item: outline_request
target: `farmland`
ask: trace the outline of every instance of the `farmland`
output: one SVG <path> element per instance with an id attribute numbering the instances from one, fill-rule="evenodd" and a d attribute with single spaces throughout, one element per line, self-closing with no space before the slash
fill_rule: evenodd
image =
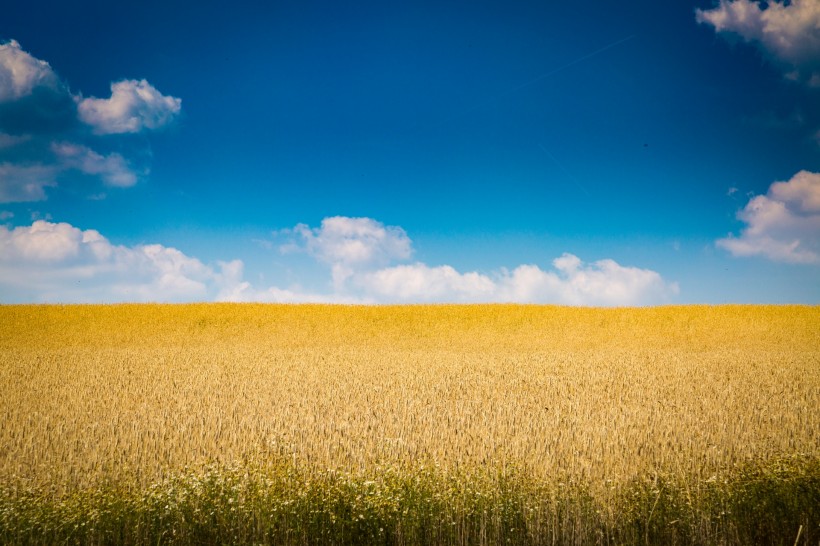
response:
<path id="1" fill-rule="evenodd" d="M 570 543 L 817 544 L 820 530 L 820 308 L 801 306 L 701 306 L 607 309 L 536 306 L 359 306 L 206 304 L 200 305 L 2 306 L 0 314 L 0 543 L 366 543 L 383 544 Z"/>

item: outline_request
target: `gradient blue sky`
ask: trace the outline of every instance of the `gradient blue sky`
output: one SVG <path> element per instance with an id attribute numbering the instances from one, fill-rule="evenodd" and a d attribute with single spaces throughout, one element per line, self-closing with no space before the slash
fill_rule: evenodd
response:
<path id="1" fill-rule="evenodd" d="M 763 6 L 751 1 L 381 2 L 65 2 L 30 0 L 4 6 L 0 25 L 0 201 L 0 302 L 261 300 L 266 301 L 522 301 L 604 305 L 677 303 L 774 302 L 820 303 L 820 2 L 809 0 Z"/>

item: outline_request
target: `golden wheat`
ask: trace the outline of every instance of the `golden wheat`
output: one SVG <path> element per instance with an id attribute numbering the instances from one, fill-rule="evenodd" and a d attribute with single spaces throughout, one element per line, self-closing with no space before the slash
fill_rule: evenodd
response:
<path id="1" fill-rule="evenodd" d="M 338 470 L 366 474 L 381 464 L 399 468 L 429 463 L 454 472 L 463 467 L 516 467 L 539 479 L 578 478 L 603 492 L 611 485 L 657 469 L 704 481 L 748 460 L 791 454 L 817 456 L 820 443 L 820 307 L 701 306 L 636 309 L 590 309 L 532 306 L 427 306 L 390 307 L 215 305 L 5 306 L 0 311 L 0 484 L 25 484 L 60 492 L 119 480 L 144 486 L 176 471 L 214 462 L 231 464 L 251 458 L 287 459 L 315 471 Z"/>

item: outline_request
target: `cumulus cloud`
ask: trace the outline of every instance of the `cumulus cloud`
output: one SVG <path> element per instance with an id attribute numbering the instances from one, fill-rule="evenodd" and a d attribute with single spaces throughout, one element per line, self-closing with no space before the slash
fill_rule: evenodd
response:
<path id="1" fill-rule="evenodd" d="M 0 44 L 0 102 L 7 102 L 16 100 L 31 94 L 36 87 L 43 87 L 58 88 L 60 84 L 56 75 L 47 62 L 35 58 L 21 49 L 20 44 L 12 39 L 9 43 Z"/>
<path id="2" fill-rule="evenodd" d="M 1 149 L 18 143 L 34 134 L 45 134 L 67 130 L 73 125 L 77 125 L 75 102 L 68 89 L 47 62 L 37 59 L 22 49 L 19 43 L 13 40 L 7 43 L 0 43 L 0 134 L 3 134 Z"/>
<path id="3" fill-rule="evenodd" d="M 603 260 L 587 265 L 574 255 L 566 253 L 553 261 L 554 271 L 544 270 L 535 265 L 521 265 L 510 271 L 504 269 L 489 275 L 476 272 L 460 273 L 450 266 L 431 267 L 421 263 L 385 268 L 363 274 L 358 280 L 365 293 L 384 301 L 419 302 L 488 302 L 551 303 L 573 305 L 635 305 L 664 302 L 678 293 L 677 284 L 665 282 L 658 273 L 650 270 L 622 266 L 612 260 Z"/>
<path id="4" fill-rule="evenodd" d="M 303 225 L 287 232 L 299 238 L 300 247 L 333 273 L 335 267 L 345 263 L 350 271 L 341 283 L 333 279 L 331 291 L 305 289 L 300 286 L 255 286 L 244 278 L 244 265 L 241 260 L 219 261 L 212 266 L 173 248 L 154 243 L 131 246 L 115 245 L 96 230 L 83 230 L 68 224 L 38 220 L 27 226 L 12 228 L 0 225 L 0 302 L 225 301 L 359 303 L 492 302 L 549 303 L 576 305 L 638 305 L 665 303 L 678 292 L 677 284 L 667 282 L 655 271 L 621 265 L 610 259 L 587 263 L 567 252 L 553 261 L 551 269 L 542 269 L 536 265 L 521 265 L 512 270 L 500 269 L 489 273 L 473 271 L 461 272 L 448 265 L 431 266 L 421 262 L 398 264 L 392 262 L 409 259 L 413 245 L 404 230 L 366 218 L 328 217 L 318 229 Z"/>
<path id="5" fill-rule="evenodd" d="M 181 99 L 163 95 L 144 79 L 142 80 L 124 80 L 111 84 L 111 97 L 107 99 L 90 98 L 82 99 L 78 104 L 79 117 L 85 123 L 93 127 L 96 133 L 101 134 L 136 133 L 146 129 L 152 130 L 164 127 L 171 123 L 181 111 Z"/>
<path id="6" fill-rule="evenodd" d="M 124 80 L 111 84 L 112 94 L 108 99 L 86 98 L 73 94 L 48 63 L 23 50 L 17 41 L 0 44 L 0 202 L 20 202 L 45 200 L 53 187 L 87 183 L 79 180 L 80 175 L 96 177 L 106 186 L 123 188 L 135 185 L 140 177 L 136 173 L 148 173 L 148 165 L 133 166 L 151 155 L 144 142 L 116 136 L 166 127 L 175 120 L 181 109 L 180 99 L 162 94 L 146 80 Z M 104 153 L 114 147 L 120 151 L 114 153 Z"/>
<path id="7" fill-rule="evenodd" d="M 785 69 L 787 77 L 804 82 L 811 86 L 820 87 L 820 3 L 816 0 L 800 0 L 763 2 L 756 0 L 721 0 L 715 8 L 707 10 L 696 10 L 696 17 L 698 22 L 711 25 L 718 32 L 735 34 L 758 47 L 770 58 Z"/>
<path id="8" fill-rule="evenodd" d="M 761 256 L 777 262 L 820 264 L 820 174 L 801 170 L 789 180 L 772 183 L 766 195 L 754 196 L 736 216 L 747 225 L 738 237 L 732 234 L 716 241 L 717 246 L 725 249 L 735 256 Z"/>
<path id="9" fill-rule="evenodd" d="M 6 300 L 67 302 L 170 301 L 194 301 L 220 299 L 222 295 L 233 293 L 237 270 L 241 273 L 241 262 L 218 262 L 216 269 L 176 249 L 157 244 L 139 245 L 131 247 L 115 245 L 95 230 L 82 230 L 66 223 L 53 223 L 40 220 L 31 225 L 10 229 L 0 225 L 0 291 Z"/>
<path id="10" fill-rule="evenodd" d="M 668 283 L 655 271 L 635 267 L 623 266 L 610 258 L 587 264 L 573 254 L 565 253 L 551 262 L 556 271 L 544 271 L 533 265 L 520 266 L 501 280 L 499 299 L 517 302 L 550 302 L 574 305 L 635 305 L 664 302 L 679 292 L 677 283 Z"/>
<path id="11" fill-rule="evenodd" d="M 612 260 L 603 260 L 588 264 L 571 254 L 565 254 L 553 261 L 554 270 L 543 270 L 535 265 L 521 265 L 511 271 L 504 269 L 488 273 L 474 271 L 460 272 L 449 265 L 431 266 L 422 262 L 399 264 L 390 263 L 409 259 L 413 254 L 412 242 L 403 229 L 395 226 L 388 226 L 369 218 L 334 217 L 325 219 L 318 229 L 301 224 L 288 232 L 297 236 L 299 240 L 283 247 L 283 251 L 304 250 L 330 267 L 335 296 L 355 297 L 362 301 L 375 302 L 511 302 L 556 303 L 579 305 L 633 305 L 664 302 L 678 293 L 676 283 L 666 283 L 658 273 L 651 270 L 622 266 Z"/>
<path id="12" fill-rule="evenodd" d="M 368 218 L 354 218 L 337 216 L 324 219 L 319 228 L 311 228 L 305 224 L 299 224 L 289 231 L 299 239 L 283 247 L 284 251 L 302 250 L 323 262 L 331 265 L 333 279 L 337 288 L 341 288 L 344 283 L 355 271 L 376 265 L 383 265 L 394 260 L 404 260 L 412 255 L 412 244 L 404 229 L 394 226 L 386 226 L 375 220 Z"/>
<path id="13" fill-rule="evenodd" d="M 359 288 L 381 300 L 412 301 L 491 301 L 495 299 L 497 288 L 496 283 L 485 275 L 476 272 L 460 273 L 448 265 L 432 267 L 422 263 L 384 268 L 361 274 L 356 280 Z"/>

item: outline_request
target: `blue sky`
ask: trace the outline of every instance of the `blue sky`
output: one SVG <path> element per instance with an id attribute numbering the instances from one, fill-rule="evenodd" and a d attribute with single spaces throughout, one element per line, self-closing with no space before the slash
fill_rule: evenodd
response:
<path id="1" fill-rule="evenodd" d="M 671 303 L 820 303 L 820 4 L 814 0 L 761 4 L 750 0 L 526 2 L 140 2 L 126 7 L 107 2 L 30 1 L 4 6 L 0 34 L 0 302 L 85 301 L 327 301 L 338 302 L 511 301 L 592 305 L 639 305 Z"/>

